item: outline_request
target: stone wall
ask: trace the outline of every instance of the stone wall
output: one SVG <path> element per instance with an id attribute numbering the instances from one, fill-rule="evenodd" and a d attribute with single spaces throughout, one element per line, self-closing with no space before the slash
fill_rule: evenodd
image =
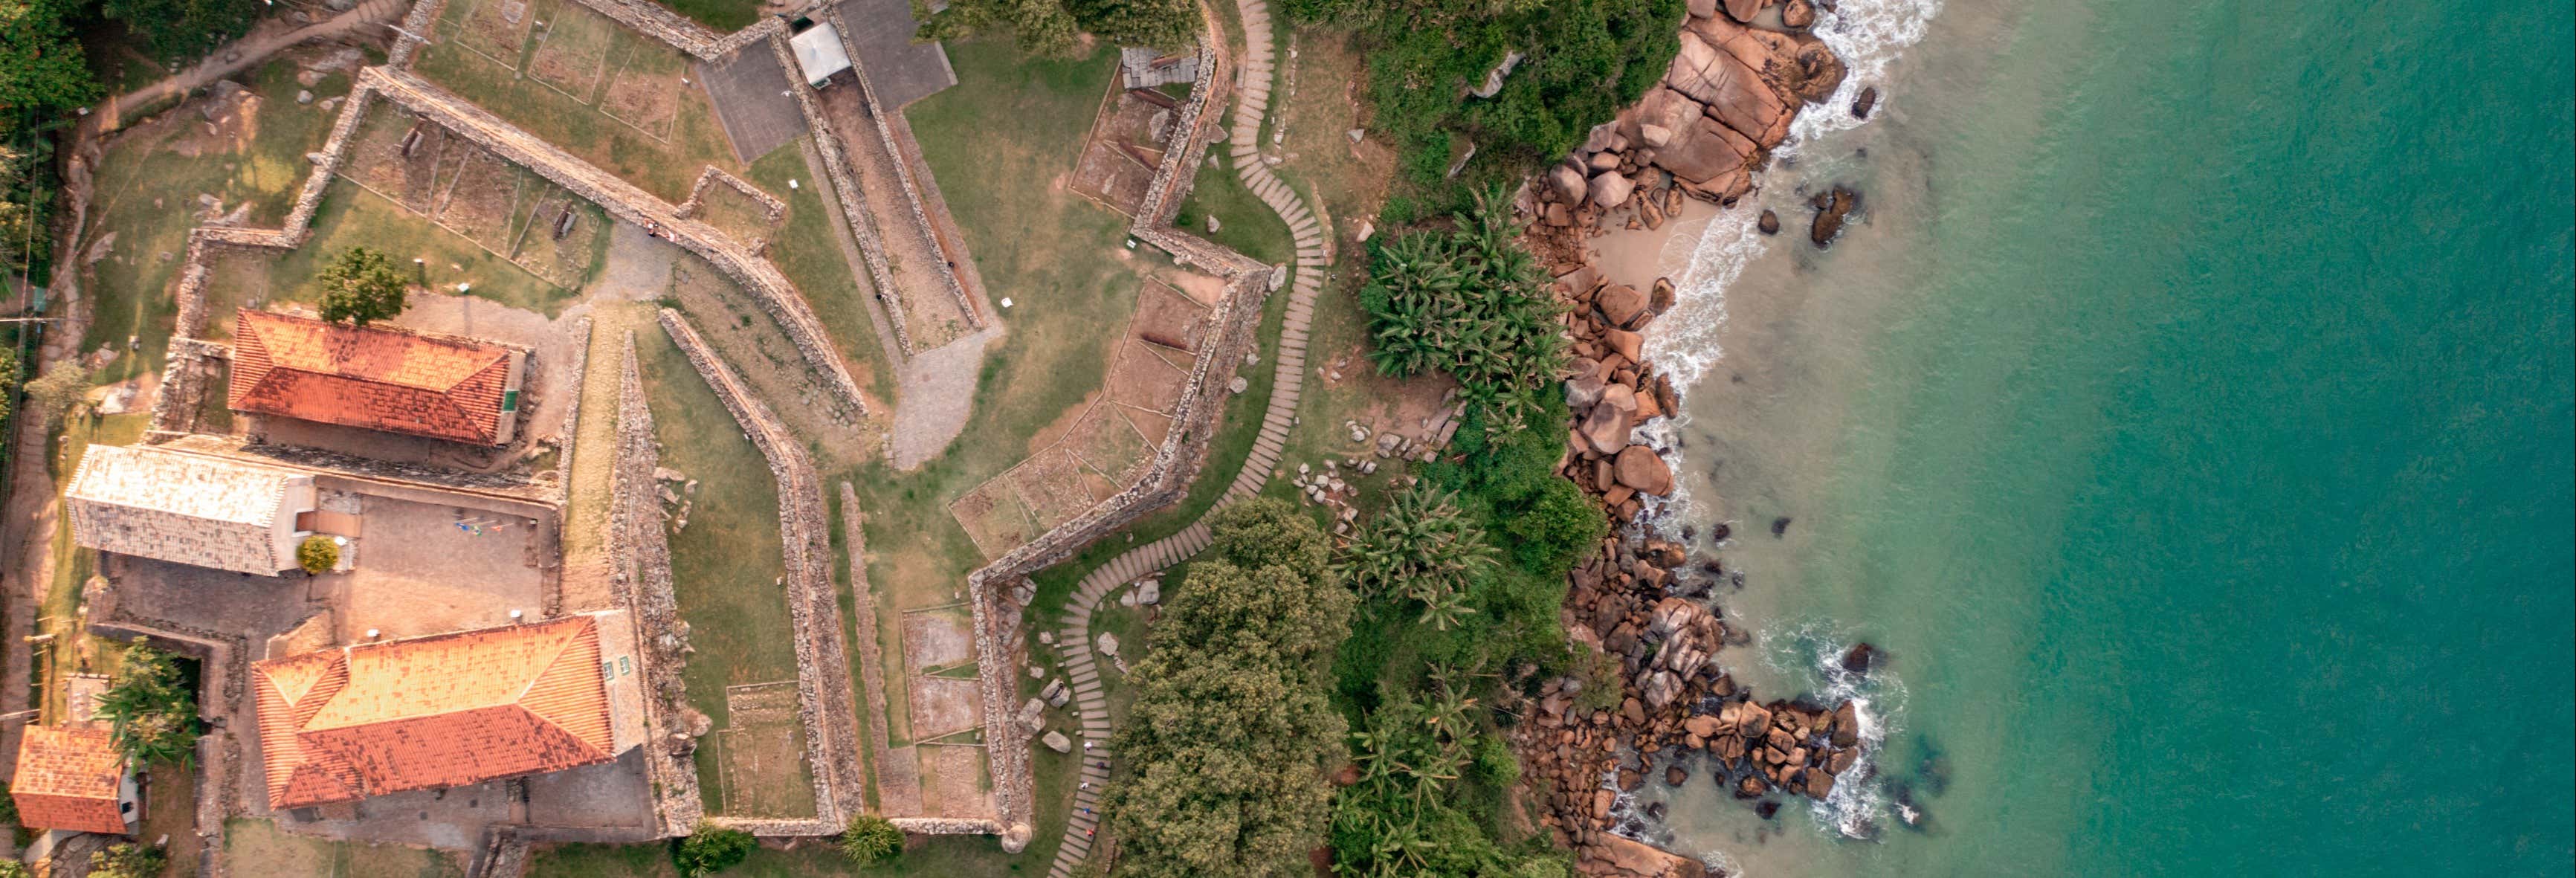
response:
<path id="1" fill-rule="evenodd" d="M 683 644 L 674 633 L 680 626 L 665 529 L 653 475 L 660 464 L 651 415 L 642 385 L 631 331 L 622 350 L 608 540 L 609 553 L 616 566 L 612 579 L 620 605 L 631 610 L 640 635 L 638 652 L 647 686 L 645 764 L 658 800 L 656 811 L 664 835 L 687 835 L 704 815 L 693 752 L 696 745 L 674 718 L 686 715 L 685 689 L 681 674 Z"/>
<path id="2" fill-rule="evenodd" d="M 578 441 L 579 420 L 586 387 L 587 361 L 593 330 L 591 318 L 585 316 L 577 319 L 571 330 L 574 345 L 568 366 L 570 399 L 565 415 L 559 444 L 555 484 L 555 499 L 558 504 L 567 504 L 574 471 L 574 459 Z M 559 614 L 560 606 L 548 608 L 548 617 Z"/>
<path id="3" fill-rule="evenodd" d="M 864 514 L 852 484 L 844 480 L 840 485 L 841 510 L 852 589 L 856 631 L 866 633 L 855 639 L 862 669 L 861 680 L 867 705 L 868 743 L 878 782 L 880 807 L 884 808 L 893 796 L 888 793 L 885 764 L 889 756 L 891 738 L 885 716 L 888 703 L 883 682 L 882 646 L 875 632 L 879 631 L 871 588 L 867 580 L 865 563 Z M 912 804 L 919 803 L 916 789 L 910 796 Z"/>
<path id="4" fill-rule="evenodd" d="M 867 410 L 858 387 L 820 323 L 797 289 L 767 261 L 740 251 L 727 236 L 705 223 L 681 217 L 676 207 L 537 138 L 525 134 L 492 114 L 404 71 L 372 66 L 361 71 L 358 85 L 461 136 L 599 206 L 619 220 L 660 229 L 669 240 L 703 258 L 752 295 L 831 390 L 864 414 Z"/>
<path id="5" fill-rule="evenodd" d="M 809 88 L 791 89 L 810 131 L 814 132 L 813 143 L 823 158 L 824 170 L 869 272 L 870 280 L 903 356 L 910 357 L 914 351 L 901 301 L 901 291 L 895 285 L 874 216 L 865 209 L 843 147 Z M 784 36 L 769 43 L 785 69 L 797 69 Z"/>
<path id="6" fill-rule="evenodd" d="M 681 314 L 666 307 L 658 314 L 663 328 L 763 454 L 778 484 L 780 527 L 798 667 L 799 716 L 806 734 L 808 757 L 814 778 L 817 815 L 812 821 L 713 818 L 716 822 L 764 835 L 825 835 L 840 832 L 847 816 L 864 810 L 863 774 L 859 764 L 855 708 L 829 545 L 829 524 L 819 480 L 802 445 L 715 353 Z"/>
<path id="7" fill-rule="evenodd" d="M 862 54 L 852 41 L 850 28 L 840 17 L 836 6 L 825 5 L 817 13 L 833 26 L 852 65 L 851 70 L 862 93 L 864 105 L 870 109 L 869 117 L 888 156 L 893 159 L 894 170 L 910 210 L 910 219 L 932 246 L 942 250 L 942 261 L 931 267 L 938 275 L 945 290 L 951 295 L 973 329 L 987 328 L 988 321 L 967 294 L 941 242 L 942 238 L 929 221 L 923 206 L 923 191 L 905 157 L 907 153 L 890 125 L 889 118 L 900 110 L 885 106 L 878 98 L 866 73 Z"/>
<path id="8" fill-rule="evenodd" d="M 673 46 L 701 60 L 713 60 L 773 35 L 785 35 L 786 21 L 777 16 L 765 17 L 751 26 L 729 34 L 720 34 L 679 15 L 663 5 L 645 0 L 575 0 L 580 4 L 642 34 Z M 791 62 L 786 69 L 798 69 Z"/>

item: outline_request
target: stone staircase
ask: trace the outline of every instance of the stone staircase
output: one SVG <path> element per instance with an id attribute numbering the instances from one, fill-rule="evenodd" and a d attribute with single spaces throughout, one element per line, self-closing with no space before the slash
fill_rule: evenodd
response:
<path id="1" fill-rule="evenodd" d="M 1260 124 L 1265 114 L 1276 59 L 1266 0 L 1238 0 L 1248 47 L 1238 83 L 1238 102 L 1229 138 L 1232 161 L 1241 181 L 1288 224 L 1295 240 L 1296 258 L 1270 397 L 1254 447 L 1218 505 L 1234 503 L 1258 494 L 1280 461 L 1300 398 L 1311 322 L 1329 256 L 1323 227 L 1298 194 L 1272 172 L 1259 153 Z M 1111 730 L 1088 630 L 1092 614 L 1112 589 L 1180 562 L 1207 548 L 1213 538 L 1204 518 L 1174 534 L 1128 552 L 1092 571 L 1079 584 L 1057 638 L 1081 723 L 1083 787 L 1077 790 L 1067 828 L 1049 878 L 1069 878 L 1090 853 L 1098 826 L 1100 802 L 1115 757 L 1108 747 Z"/>

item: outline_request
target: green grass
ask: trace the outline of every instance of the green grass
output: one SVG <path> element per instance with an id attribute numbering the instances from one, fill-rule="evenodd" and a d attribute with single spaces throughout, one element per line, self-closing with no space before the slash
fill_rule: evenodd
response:
<path id="1" fill-rule="evenodd" d="M 881 401 L 894 401 L 896 372 L 891 353 L 883 349 L 868 313 L 870 289 L 864 285 L 843 252 L 839 239 L 846 217 L 824 200 L 825 178 L 807 163 L 801 141 L 778 148 L 752 165 L 747 178 L 788 204 L 787 213 L 765 255 L 796 287 L 868 391 Z M 786 185 L 792 178 L 800 183 L 793 189 Z"/>
<path id="2" fill-rule="evenodd" d="M 1274 265 L 1290 261 L 1294 255 L 1294 240 L 1286 223 L 1243 184 L 1231 168 L 1201 165 L 1190 194 L 1175 216 L 1174 226 L 1264 262 Z M 1219 230 L 1207 232 L 1206 220 L 1211 217 L 1219 221 Z"/>
<path id="3" fill-rule="evenodd" d="M 133 129 L 112 141 L 98 165 L 87 242 L 115 232 L 111 255 L 97 262 L 83 292 L 92 299 L 92 322 L 83 340 L 84 350 L 137 338 L 140 356 L 122 356 L 96 377 L 103 384 L 161 368 L 177 309 L 167 290 L 184 257 L 186 233 L 198 224 L 196 196 L 205 192 L 223 200 L 227 210 L 246 201 L 251 205 L 250 224 L 273 227 L 282 222 L 311 167 L 302 157 L 325 141 L 334 115 L 294 102 L 297 66 L 287 59 L 262 66 L 247 78 L 251 90 L 263 97 L 252 140 L 236 149 L 208 150 L 195 157 L 177 154 L 171 146 L 203 138 L 203 121 L 191 115 L 167 125 Z M 333 74 L 312 88 L 318 99 L 347 94 L 349 77 Z"/>
<path id="4" fill-rule="evenodd" d="M 675 205 L 684 200 L 702 167 L 711 164 L 738 174 L 743 173 L 703 91 L 695 84 L 680 88 L 677 115 L 667 138 L 652 135 L 550 87 L 535 77 L 523 77 L 461 47 L 433 45 L 422 52 L 413 70 L 421 77 L 444 87 L 544 141 L 596 165 Z M 604 96 L 620 62 L 685 74 L 686 58 L 676 50 L 621 27 L 611 27 L 608 73 L 599 89 Z M 465 6 L 452 3 L 437 29 L 452 36 Z M 553 15 L 597 15 L 568 3 Z M 533 32 L 520 51 L 522 64 L 534 45 Z"/>
<path id="5" fill-rule="evenodd" d="M 757 0 L 665 0 L 664 4 L 684 16 L 716 30 L 729 32 L 747 27 L 758 20 L 761 3 Z"/>
<path id="6" fill-rule="evenodd" d="M 241 818 L 227 821 L 225 836 L 227 858 L 244 872 L 280 876 L 384 876 L 394 878 L 461 878 L 465 866 L 454 854 L 396 844 L 373 845 L 286 833 L 269 820 Z"/>
<path id="7" fill-rule="evenodd" d="M 89 638 L 79 616 L 82 586 L 93 572 L 97 553 L 77 546 L 66 521 L 55 527 L 51 547 L 52 573 L 38 607 L 38 634 L 53 634 L 57 660 L 35 668 L 44 686 L 47 717 L 62 717 L 60 677 L 80 666 L 83 657 L 95 660 L 101 657 L 97 644 Z M 149 413 L 137 412 L 103 417 L 80 413 L 71 414 L 57 430 L 51 471 L 56 492 L 66 489 L 87 448 L 93 444 L 123 446 L 139 442 L 149 422 Z"/>
<path id="8" fill-rule="evenodd" d="M 384 251 L 400 264 L 422 259 L 421 275 L 414 280 L 444 293 L 454 293 L 458 283 L 470 283 L 472 295 L 554 318 L 578 299 L 578 291 L 554 284 L 403 207 L 345 180 L 334 181 L 316 215 L 313 238 L 305 245 L 274 261 L 271 298 L 292 301 L 318 300 L 304 283 L 347 247 L 364 246 Z M 591 258 L 594 274 L 601 258 Z M 598 237 L 603 253 L 606 237 Z"/>
<path id="9" fill-rule="evenodd" d="M 690 704 L 710 717 L 719 730 L 727 725 L 726 686 L 793 680 L 798 673 L 786 592 L 777 582 L 784 572 L 776 483 L 761 454 L 675 346 L 660 332 L 637 332 L 637 352 L 662 449 L 661 464 L 700 481 L 685 528 L 670 536 L 673 581 L 681 616 L 690 626 L 689 643 L 695 650 L 682 674 Z M 701 747 L 697 758 L 703 797 L 712 811 L 724 800 L 714 747 Z M 797 782 L 810 784 L 810 775 L 800 767 Z"/>

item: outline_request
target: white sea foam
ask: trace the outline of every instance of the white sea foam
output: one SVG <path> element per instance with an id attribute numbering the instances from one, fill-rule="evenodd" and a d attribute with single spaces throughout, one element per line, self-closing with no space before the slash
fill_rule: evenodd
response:
<path id="1" fill-rule="evenodd" d="M 1857 638 L 1841 625 L 1828 621 L 1812 620 L 1775 624 L 1759 631 L 1759 651 L 1766 668 L 1810 687 L 1817 701 L 1829 706 L 1851 701 L 1859 724 L 1860 757 L 1854 768 L 1841 776 L 1850 780 L 1837 784 L 1826 799 L 1812 804 L 1809 813 L 1821 829 L 1854 838 L 1869 838 L 1888 825 L 1892 805 L 1876 776 L 1875 759 L 1889 736 L 1899 728 L 1907 693 L 1903 680 L 1883 669 L 1867 674 L 1855 674 L 1842 669 L 1841 656 Z"/>

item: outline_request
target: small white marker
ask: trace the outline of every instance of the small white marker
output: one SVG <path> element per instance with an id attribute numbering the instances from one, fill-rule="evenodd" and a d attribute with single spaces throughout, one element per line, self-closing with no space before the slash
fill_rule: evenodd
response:
<path id="1" fill-rule="evenodd" d="M 800 189 L 799 181 L 795 178 L 791 178 L 790 185 L 791 190 L 795 190 Z"/>
<path id="2" fill-rule="evenodd" d="M 1006 309 L 1012 307 L 1013 301 L 1008 297 L 1001 299 L 1000 306 Z"/>
<path id="3" fill-rule="evenodd" d="M 470 292 L 471 288 L 470 283 L 459 283 L 457 288 L 460 293 L 466 292 Z"/>

